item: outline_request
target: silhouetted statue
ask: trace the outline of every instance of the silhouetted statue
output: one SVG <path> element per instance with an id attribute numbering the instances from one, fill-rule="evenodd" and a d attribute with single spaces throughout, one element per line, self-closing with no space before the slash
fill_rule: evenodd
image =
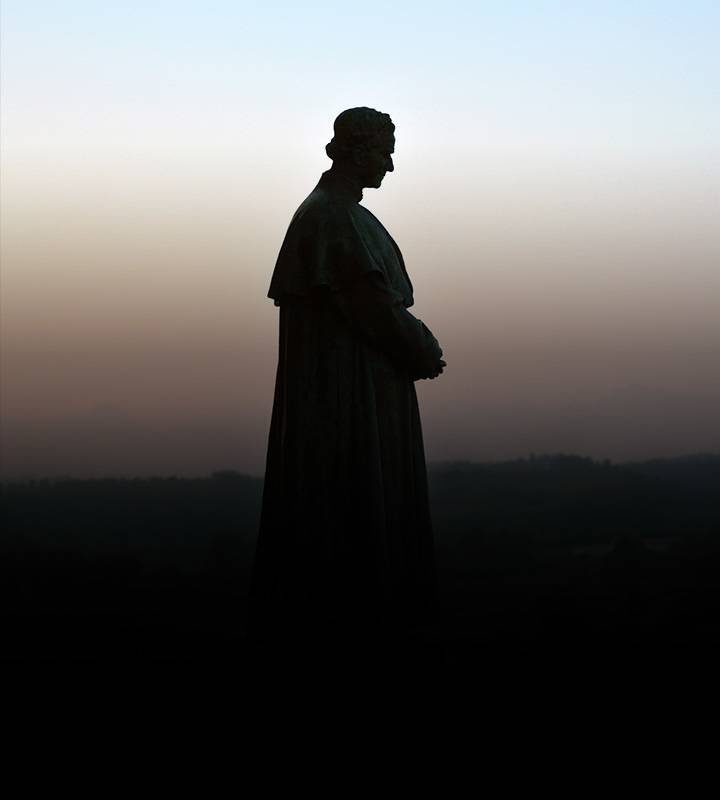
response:
<path id="1" fill-rule="evenodd" d="M 435 591 L 433 546 L 422 435 L 414 380 L 439 376 L 445 365 L 439 343 L 425 325 L 406 309 L 413 304 L 413 289 L 398 246 L 377 218 L 360 204 L 363 187 L 379 188 L 386 173 L 393 171 L 394 127 L 389 116 L 369 108 L 352 108 L 341 113 L 334 122 L 334 137 L 325 150 L 334 163 L 294 214 L 277 260 L 268 295 L 279 309 L 279 357 L 267 459 L 261 522 L 251 592 L 251 629 L 269 632 L 313 630 L 318 624 L 351 629 L 359 624 L 401 626 L 423 620 L 432 608 Z"/>

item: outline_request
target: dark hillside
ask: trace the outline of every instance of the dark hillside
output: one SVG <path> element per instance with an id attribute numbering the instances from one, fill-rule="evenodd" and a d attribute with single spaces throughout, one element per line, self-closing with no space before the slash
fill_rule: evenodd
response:
<path id="1" fill-rule="evenodd" d="M 441 591 L 441 617 L 427 638 L 448 664 L 472 665 L 500 649 L 536 653 L 571 647 L 604 653 L 697 650 L 717 652 L 720 639 L 720 457 L 704 456 L 619 465 L 561 454 L 493 464 L 454 463 L 434 465 L 430 477 Z M 3 535 L 0 551 L 0 610 L 4 658 L 108 658 L 241 659 L 247 655 L 242 637 L 246 595 L 258 522 L 262 482 L 231 471 L 202 479 L 46 480 L 7 482 L 2 485 Z"/>

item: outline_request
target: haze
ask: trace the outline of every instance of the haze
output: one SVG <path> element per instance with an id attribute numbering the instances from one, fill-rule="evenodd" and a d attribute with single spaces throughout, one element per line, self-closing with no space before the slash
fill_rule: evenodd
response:
<path id="1" fill-rule="evenodd" d="M 492 460 L 552 451 L 620 460 L 720 450 L 720 202 L 720 66 L 718 5 L 708 2 L 499 3 L 366 3 L 351 7 L 327 3 L 59 3 L 5 0 L 2 36 L 2 256 L 1 359 L 2 467 L 3 475 L 189 475 L 230 468 L 262 475 L 272 400 L 278 313 L 266 296 L 271 271 L 291 215 L 330 164 L 324 152 L 337 113 L 362 104 L 390 113 L 396 125 L 395 171 L 363 200 L 399 242 L 417 293 L 414 311 L 440 339 L 449 365 L 442 379 L 418 383 L 428 460 Z"/>

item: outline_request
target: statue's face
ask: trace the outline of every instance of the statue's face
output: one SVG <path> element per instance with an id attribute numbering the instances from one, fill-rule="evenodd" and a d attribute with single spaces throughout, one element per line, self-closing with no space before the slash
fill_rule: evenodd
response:
<path id="1" fill-rule="evenodd" d="M 378 137 L 372 148 L 362 153 L 359 161 L 360 175 L 363 187 L 379 188 L 386 173 L 394 170 L 392 157 L 395 147 L 395 138 L 391 132 Z"/>

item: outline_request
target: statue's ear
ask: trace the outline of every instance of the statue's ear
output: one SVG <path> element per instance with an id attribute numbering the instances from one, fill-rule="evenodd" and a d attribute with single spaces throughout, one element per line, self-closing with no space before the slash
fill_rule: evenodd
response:
<path id="1" fill-rule="evenodd" d="M 352 156 L 353 164 L 358 167 L 363 168 L 367 165 L 367 151 L 362 148 L 355 148 L 352 152 Z"/>

